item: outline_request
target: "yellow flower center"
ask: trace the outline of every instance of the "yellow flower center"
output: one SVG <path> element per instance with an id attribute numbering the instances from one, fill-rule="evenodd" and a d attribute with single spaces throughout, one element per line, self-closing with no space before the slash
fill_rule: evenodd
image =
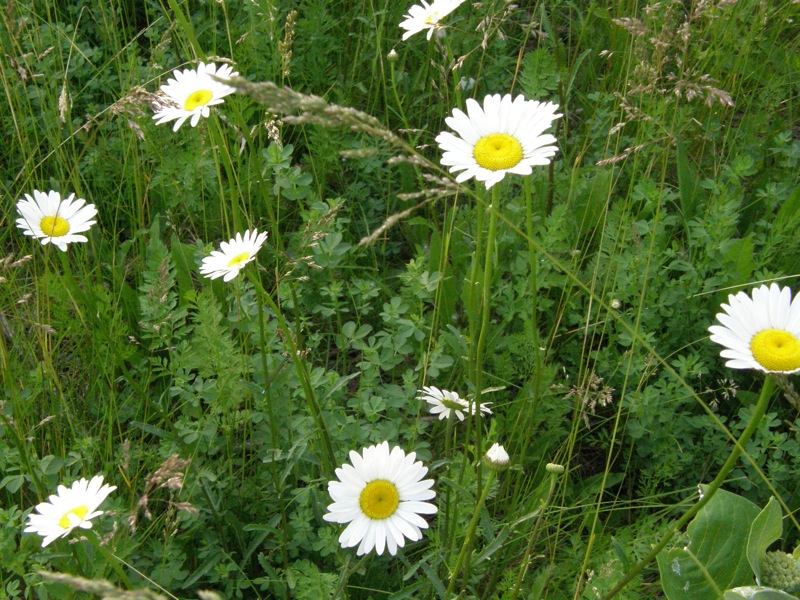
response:
<path id="1" fill-rule="evenodd" d="M 198 90 L 189 95 L 184 105 L 184 109 L 188 111 L 192 111 L 201 106 L 205 106 L 212 100 L 213 96 L 212 92 L 208 90 Z"/>
<path id="2" fill-rule="evenodd" d="M 241 266 L 249 260 L 251 255 L 247 252 L 244 252 L 237 255 L 230 260 L 227 265 L 229 267 L 237 267 Z"/>
<path id="3" fill-rule="evenodd" d="M 755 334 L 750 343 L 750 348 L 755 359 L 766 369 L 773 372 L 786 372 L 800 369 L 800 340 L 792 334 L 784 330 L 768 329 Z"/>
<path id="4" fill-rule="evenodd" d="M 62 516 L 58 523 L 61 528 L 67 529 L 76 525 L 75 519 L 70 519 L 70 515 L 74 515 L 78 518 L 78 522 L 82 521 L 89 511 L 88 506 L 80 506 L 71 510 Z"/>
<path id="5" fill-rule="evenodd" d="M 395 485 L 388 481 L 384 480 L 376 480 L 369 482 L 360 495 L 359 502 L 362 512 L 371 519 L 385 519 L 394 514 L 399 504 L 399 494 Z"/>
<path id="6" fill-rule="evenodd" d="M 473 150 L 473 155 L 478 165 L 489 170 L 494 171 L 508 169 L 518 164 L 523 159 L 523 150 L 521 145 L 517 139 L 510 135 L 501 133 L 486 135 L 476 143 Z"/>
<path id="7" fill-rule="evenodd" d="M 44 234 L 51 237 L 60 237 L 66 235 L 69 231 L 70 227 L 68 221 L 58 216 L 46 216 L 41 221 L 40 226 Z"/>
<path id="8" fill-rule="evenodd" d="M 429 13 L 427 17 L 425 19 L 425 23 L 431 25 L 436 25 L 440 19 L 440 15 L 439 15 L 438 11 L 434 11 L 430 13 Z"/>

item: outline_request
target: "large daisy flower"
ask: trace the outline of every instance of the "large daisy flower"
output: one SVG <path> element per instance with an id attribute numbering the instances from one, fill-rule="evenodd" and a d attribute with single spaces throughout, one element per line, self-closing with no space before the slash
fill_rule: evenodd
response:
<path id="1" fill-rule="evenodd" d="M 267 232 L 258 233 L 255 229 L 253 231 L 247 230 L 244 235 L 237 233 L 235 238 L 227 242 L 221 242 L 219 251 L 213 251 L 209 256 L 204 258 L 200 267 L 200 273 L 211 279 L 222 277 L 225 283 L 235 278 L 246 264 L 252 261 L 267 238 Z"/>
<path id="2" fill-rule="evenodd" d="M 92 525 L 91 520 L 104 512 L 95 510 L 116 487 L 103 484 L 103 475 L 94 476 L 90 482 L 83 478 L 73 483 L 71 489 L 59 484 L 56 494 L 49 497 L 48 502 L 39 503 L 34 510 L 40 514 L 31 513 L 28 517 L 28 525 L 23 532 L 30 533 L 36 533 L 44 538 L 42 542 L 42 548 L 59 538 L 67 536 L 74 528 L 90 529 Z"/>
<path id="3" fill-rule="evenodd" d="M 434 31 L 440 28 L 439 21 L 452 12 L 462 4 L 465 0 L 435 0 L 429 5 L 425 0 L 421 0 L 422 5 L 413 5 L 405 16 L 405 20 L 398 25 L 406 31 L 401 38 L 404 40 L 421 31 L 428 28 L 427 39 L 430 40 Z"/>
<path id="4" fill-rule="evenodd" d="M 17 211 L 21 217 L 15 221 L 24 234 L 41 240 L 42 245 L 52 243 L 65 252 L 68 244 L 74 242 L 87 242 L 86 237 L 77 233 L 88 231 L 95 222 L 97 211 L 93 204 L 87 204 L 84 199 L 75 199 L 74 193 L 63 200 L 57 191 L 41 192 L 34 189 L 32 198 L 28 193 L 17 204 Z"/>
<path id="5" fill-rule="evenodd" d="M 562 114 L 555 113 L 559 105 L 527 100 L 521 94 L 512 100 L 510 93 L 503 97 L 498 94 L 485 97 L 482 108 L 473 98 L 466 101 L 467 114 L 456 108 L 445 121 L 460 137 L 448 132 L 442 132 L 435 138 L 443 152 L 441 163 L 446 166 L 454 173 L 461 171 L 455 181 L 462 182 L 472 178 L 485 182 L 487 189 L 502 180 L 506 173 L 528 175 L 532 174 L 532 166 L 549 164 L 557 149 L 554 135 L 542 133 Z"/>
<path id="6" fill-rule="evenodd" d="M 447 419 L 454 413 L 461 422 L 465 419 L 465 413 L 473 416 L 476 412 L 476 403 L 461 398 L 458 393 L 446 390 L 441 390 L 432 386 L 425 386 L 419 392 L 417 399 L 428 402 L 430 411 L 434 415 L 438 414 L 440 420 Z M 493 413 L 489 408 L 490 403 L 480 403 L 480 412 L 481 416 Z"/>
<path id="7" fill-rule="evenodd" d="M 710 326 L 711 340 L 725 347 L 720 354 L 727 359 L 726 366 L 737 369 L 755 369 L 769 373 L 782 373 L 787 374 L 800 372 L 800 296 L 796 296 L 793 302 L 791 289 L 787 287 L 781 288 L 775 282 L 770 286 L 763 285 L 752 290 L 752 297 L 743 292 L 728 296 L 728 304 L 721 304 L 724 312 L 716 315 L 717 320 L 723 324 Z"/>
<path id="8" fill-rule="evenodd" d="M 210 113 L 209 107 L 224 102 L 223 98 L 235 92 L 234 88 L 215 80 L 211 76 L 227 79 L 239 75 L 228 65 L 223 65 L 218 68 L 214 63 L 205 64 L 201 62 L 196 70 L 188 69 L 181 71 L 177 70 L 173 71 L 174 79 L 168 79 L 167 83 L 161 86 L 161 91 L 166 97 L 166 101 L 154 115 L 158 125 L 175 120 L 173 131 L 177 131 L 184 122 L 191 117 L 190 123 L 192 127 L 196 126 L 201 116 L 207 118 Z"/>
<path id="9" fill-rule="evenodd" d="M 434 480 L 422 480 L 428 470 L 421 462 L 415 462 L 416 456 L 414 452 L 407 455 L 400 447 L 394 447 L 390 450 L 388 442 L 364 448 L 361 454 L 351 450 L 349 455 L 352 465 L 346 464 L 335 470 L 339 481 L 330 481 L 327 489 L 334 502 L 327 507 L 329 512 L 322 517 L 325 521 L 349 524 L 338 539 L 344 549 L 358 545 L 357 555 L 362 555 L 374 550 L 380 556 L 387 547 L 391 555 L 395 555 L 398 547 L 404 547 L 405 538 L 415 542 L 422 538 L 421 530 L 428 528 L 428 523 L 419 515 L 437 513 L 437 507 L 425 501 L 435 498 L 435 492 L 431 488 Z"/>

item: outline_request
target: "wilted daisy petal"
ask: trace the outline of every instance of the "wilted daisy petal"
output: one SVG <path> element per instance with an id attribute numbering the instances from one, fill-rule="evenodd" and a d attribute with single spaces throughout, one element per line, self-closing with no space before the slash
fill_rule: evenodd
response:
<path id="1" fill-rule="evenodd" d="M 20 217 L 16 222 L 24 234 L 39 239 L 43 245 L 52 243 L 65 252 L 68 244 L 75 242 L 87 242 L 86 237 L 77 233 L 88 231 L 95 222 L 97 211 L 93 204 L 86 204 L 85 199 L 75 199 L 74 193 L 62 200 L 60 195 L 57 191 L 41 192 L 34 189 L 32 198 L 28 193 L 17 204 L 17 211 Z"/>
<path id="2" fill-rule="evenodd" d="M 159 125 L 169 121 L 176 120 L 172 130 L 176 132 L 186 120 L 191 118 L 190 123 L 192 127 L 196 126 L 201 116 L 208 117 L 210 113 L 209 107 L 224 102 L 223 98 L 235 92 L 234 88 L 215 80 L 211 76 L 227 79 L 239 75 L 228 65 L 223 65 L 218 68 L 214 63 L 205 64 L 201 62 L 196 70 L 186 69 L 182 71 L 176 70 L 173 73 L 174 78 L 168 79 L 167 83 L 161 86 L 161 91 L 166 98 L 164 103 L 153 117 Z"/>
<path id="3" fill-rule="evenodd" d="M 438 415 L 440 420 L 447 419 L 454 413 L 460 421 L 464 420 L 465 414 L 474 415 L 476 411 L 476 407 L 475 403 L 461 398 L 458 393 L 446 390 L 441 390 L 433 386 L 425 386 L 419 392 L 418 400 L 428 401 L 430 413 Z M 493 414 L 489 407 L 491 403 L 480 403 L 480 415 Z"/>
<path id="4" fill-rule="evenodd" d="M 442 132 L 435 138 L 443 152 L 441 163 L 450 167 L 450 172 L 458 174 L 455 181 L 462 182 L 472 178 L 485 183 L 487 189 L 502 180 L 506 173 L 531 175 L 533 166 L 549 164 L 557 150 L 555 137 L 544 132 L 560 114 L 556 113 L 557 104 L 526 100 L 520 95 L 513 99 L 509 93 L 502 97 L 498 94 L 486 96 L 482 108 L 473 98 L 466 101 L 467 114 L 457 108 L 446 120 L 447 125 L 457 133 Z"/>
<path id="5" fill-rule="evenodd" d="M 770 286 L 763 285 L 752 290 L 752 297 L 743 291 L 728 297 L 728 304 L 721 304 L 724 312 L 716 315 L 718 321 L 723 324 L 710 326 L 711 340 L 723 346 L 721 357 L 728 359 L 726 366 L 737 369 L 755 369 L 769 373 L 783 373 L 787 374 L 800 372 L 800 296 L 795 296 L 793 302 L 791 289 L 787 287 L 781 288 L 775 282 Z"/>
<path id="6" fill-rule="evenodd" d="M 207 257 L 203 259 L 199 272 L 211 280 L 222 276 L 225 282 L 229 281 L 236 277 L 244 266 L 254 259 L 267 237 L 267 231 L 258 234 L 257 230 L 247 230 L 244 235 L 237 233 L 235 238 L 227 242 L 221 242 L 219 251 L 214 251 Z"/>
<path id="7" fill-rule="evenodd" d="M 421 31 L 428 29 L 427 39 L 430 40 L 435 29 L 440 28 L 439 22 L 462 4 L 465 0 L 434 0 L 430 5 L 425 0 L 421 0 L 421 5 L 414 5 L 410 8 L 408 13 L 404 16 L 405 20 L 398 25 L 402 28 L 406 30 L 402 38 L 404 40 Z"/>
<path id="8" fill-rule="evenodd" d="M 28 524 L 24 531 L 26 533 L 36 533 L 44 538 L 42 542 L 42 547 L 46 546 L 56 539 L 67 535 L 75 528 L 90 529 L 92 525 L 91 520 L 104 512 L 95 510 L 116 487 L 103 484 L 103 475 L 94 476 L 90 482 L 83 478 L 73 483 L 70 488 L 59 485 L 56 494 L 49 497 L 48 502 L 38 504 L 34 510 L 39 514 L 31 513 L 28 517 Z"/>
<path id="9" fill-rule="evenodd" d="M 390 450 L 388 441 L 363 449 L 361 454 L 354 451 L 349 452 L 352 465 L 346 464 L 335 470 L 339 481 L 329 481 L 328 490 L 333 501 L 323 519 L 330 522 L 348 524 L 338 539 L 343 548 L 358 546 L 357 555 L 363 555 L 373 550 L 380 555 L 387 549 L 391 555 L 395 555 L 399 547 L 403 547 L 406 539 L 417 541 L 422 538 L 421 529 L 428 528 L 428 524 L 419 514 L 436 514 L 436 506 L 425 501 L 435 498 L 435 492 L 431 488 L 434 480 L 422 480 L 428 469 L 420 462 L 416 460 L 416 453 L 406 454 L 400 447 L 394 447 Z"/>

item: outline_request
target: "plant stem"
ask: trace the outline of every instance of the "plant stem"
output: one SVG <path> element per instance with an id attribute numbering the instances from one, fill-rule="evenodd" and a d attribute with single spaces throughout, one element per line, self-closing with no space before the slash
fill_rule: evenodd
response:
<path id="1" fill-rule="evenodd" d="M 478 501 L 477 501 L 472 518 L 469 524 L 466 536 L 463 543 L 454 568 L 451 573 L 448 586 L 443 600 L 449 600 L 460 571 L 468 550 L 471 546 L 479 518 L 495 476 L 495 472 L 490 470 Z"/>
<path id="2" fill-rule="evenodd" d="M 676 522 L 658 544 L 627 573 L 609 593 L 604 596 L 602 600 L 609 600 L 615 596 L 658 555 L 672 538 L 677 533 L 711 500 L 744 450 L 745 446 L 752 436 L 758 426 L 766 411 L 768 403 L 775 386 L 774 380 L 768 375 L 764 381 L 761 392 L 750 421 L 736 442 L 729 456 L 716 477 L 705 489 L 704 496 Z"/>

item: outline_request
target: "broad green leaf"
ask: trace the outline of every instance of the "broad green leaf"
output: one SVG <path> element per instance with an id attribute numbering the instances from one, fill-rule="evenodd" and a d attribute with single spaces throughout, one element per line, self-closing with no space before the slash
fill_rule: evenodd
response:
<path id="1" fill-rule="evenodd" d="M 747 558 L 756 577 L 756 582 L 761 585 L 760 565 L 768 547 L 774 542 L 782 537 L 782 511 L 776 499 L 772 496 L 767 505 L 758 515 L 752 524 L 747 544 Z"/>
<path id="2" fill-rule="evenodd" d="M 758 586 L 746 586 L 725 591 L 723 598 L 725 600 L 797 600 L 796 596 L 794 596 L 782 591 Z"/>
<path id="3" fill-rule="evenodd" d="M 719 490 L 688 526 L 687 533 L 690 540 L 685 547 L 661 552 L 658 556 L 658 564 L 664 591 L 669 600 L 718 600 L 719 591 L 752 583 L 753 576 L 746 557 L 746 546 L 751 525 L 759 513 L 759 508 L 751 502 L 733 493 Z"/>

